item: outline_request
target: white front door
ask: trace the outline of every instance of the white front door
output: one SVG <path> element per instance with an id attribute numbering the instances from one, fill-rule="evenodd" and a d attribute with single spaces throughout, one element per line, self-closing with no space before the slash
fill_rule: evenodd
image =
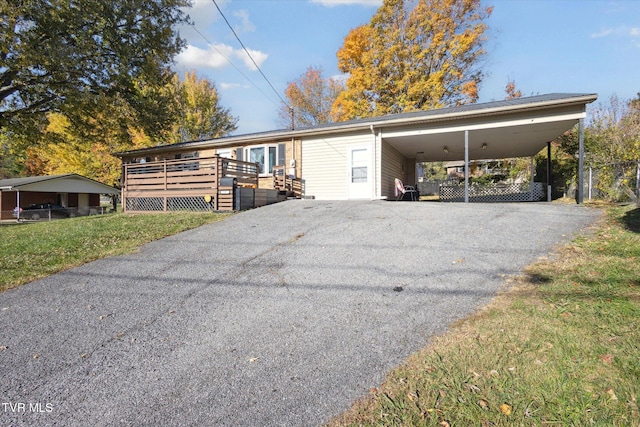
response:
<path id="1" fill-rule="evenodd" d="M 371 199 L 371 185 L 373 177 L 371 173 L 371 164 L 370 151 L 368 146 L 356 146 L 348 148 L 348 199 Z"/>

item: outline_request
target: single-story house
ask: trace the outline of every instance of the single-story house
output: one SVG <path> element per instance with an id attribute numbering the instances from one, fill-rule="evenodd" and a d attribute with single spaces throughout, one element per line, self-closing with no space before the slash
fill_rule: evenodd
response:
<path id="1" fill-rule="evenodd" d="M 86 215 L 100 207 L 100 195 L 118 195 L 120 190 L 77 174 L 69 174 L 5 179 L 0 180 L 0 203 L 1 219 L 13 219 L 13 210 L 17 207 L 25 209 L 33 205 L 52 204 L 71 209 L 79 215 Z"/>
<path id="2" fill-rule="evenodd" d="M 586 105 L 597 100 L 597 94 L 572 94 L 556 93 L 515 99 L 466 105 L 427 111 L 419 111 L 329 124 L 293 130 L 282 130 L 165 145 L 117 153 L 123 162 L 123 198 L 144 196 L 144 186 L 138 182 L 130 187 L 127 180 L 143 170 L 127 170 L 127 166 L 177 161 L 181 158 L 193 163 L 194 159 L 223 158 L 256 165 L 257 188 L 278 188 L 280 181 L 273 177 L 284 175 L 291 180 L 290 187 L 296 196 L 332 200 L 357 199 L 395 199 L 394 178 L 409 184 L 416 184 L 416 163 L 435 161 L 462 161 L 464 166 L 475 160 L 520 157 L 532 157 L 555 139 L 578 124 L 582 141 Z M 160 189 L 160 173 L 155 191 Z M 580 143 L 580 158 L 582 162 L 583 147 Z M 465 189 L 468 185 L 468 175 L 465 179 Z"/>

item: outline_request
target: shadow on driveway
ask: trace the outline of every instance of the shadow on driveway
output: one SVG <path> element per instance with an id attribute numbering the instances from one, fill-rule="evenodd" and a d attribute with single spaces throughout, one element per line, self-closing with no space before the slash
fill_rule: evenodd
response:
<path id="1" fill-rule="evenodd" d="M 352 401 L 380 384 L 388 371 L 452 323 L 484 306 L 504 284 L 504 277 L 515 273 L 595 220 L 599 212 L 581 206 L 538 204 L 441 204 L 427 203 L 291 201 L 250 211 L 144 246 L 139 253 L 100 260 L 0 294 L 0 372 L 3 401 L 12 404 L 0 412 L 0 423 L 7 425 L 140 425 L 169 426 L 194 425 L 265 426 L 318 425 L 349 407 Z"/>

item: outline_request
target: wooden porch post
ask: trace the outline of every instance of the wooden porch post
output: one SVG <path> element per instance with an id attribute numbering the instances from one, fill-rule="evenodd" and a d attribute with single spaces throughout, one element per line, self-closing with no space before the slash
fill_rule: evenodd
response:
<path id="1" fill-rule="evenodd" d="M 121 197 L 121 204 L 122 212 L 126 212 L 126 197 L 127 177 L 127 166 L 128 165 L 124 164 L 124 160 L 123 158 L 122 175 Z"/>
<path id="2" fill-rule="evenodd" d="M 163 165 L 164 185 L 164 190 L 165 194 L 166 194 L 167 188 L 167 161 L 165 158 L 163 161 Z M 168 208 L 167 203 L 167 196 L 165 195 L 163 198 L 163 211 L 166 212 Z"/>
<path id="3" fill-rule="evenodd" d="M 214 177 L 215 182 L 214 183 L 215 192 L 214 203 L 214 211 L 218 211 L 219 209 L 220 186 L 220 182 L 222 167 L 222 162 L 223 162 L 222 158 L 216 155 L 216 160 L 215 164 Z"/>

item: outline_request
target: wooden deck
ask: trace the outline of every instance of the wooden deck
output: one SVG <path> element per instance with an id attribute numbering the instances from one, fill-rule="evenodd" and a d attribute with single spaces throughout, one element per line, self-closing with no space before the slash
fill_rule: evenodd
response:
<path id="1" fill-rule="evenodd" d="M 304 192 L 303 183 L 302 179 L 288 177 L 285 172 L 285 166 L 281 165 L 273 166 L 273 187 L 288 197 L 292 197 L 301 198 Z"/>
<path id="2" fill-rule="evenodd" d="M 258 188 L 258 164 L 239 161 L 216 156 L 212 157 L 183 159 L 133 164 L 124 164 L 123 169 L 122 204 L 124 212 L 175 211 L 185 210 L 194 211 L 230 211 L 235 209 L 234 186 Z"/>

